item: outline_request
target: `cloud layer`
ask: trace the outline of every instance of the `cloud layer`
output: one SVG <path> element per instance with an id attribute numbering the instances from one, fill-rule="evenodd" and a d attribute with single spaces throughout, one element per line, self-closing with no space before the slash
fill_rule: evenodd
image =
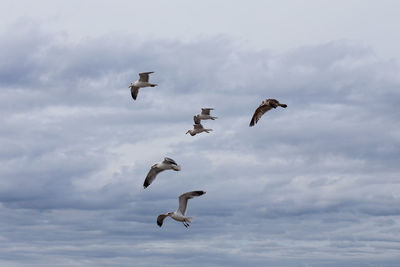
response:
<path id="1" fill-rule="evenodd" d="M 400 202 L 399 167 L 400 135 L 399 119 L 399 63 L 376 58 L 372 50 L 356 43 L 334 42 L 298 48 L 280 55 L 267 50 L 249 51 L 238 48 L 233 41 L 223 37 L 207 38 L 189 43 L 163 39 L 146 40 L 116 35 L 72 41 L 67 36 L 40 31 L 40 26 L 21 23 L 0 34 L 0 87 L 0 224 L 2 229 L 0 263 L 7 266 L 99 266 L 203 265 L 212 266 L 230 265 L 319 266 L 363 266 L 368 263 L 394 267 L 399 260 Z M 177 209 L 177 196 L 190 190 L 205 190 L 208 194 L 190 201 L 188 213 L 196 218 L 190 229 L 168 219 L 160 230 L 154 222 L 158 214 Z M 173 157 L 182 167 L 182 172 L 163 172 L 147 190 L 142 189 L 143 180 L 151 165 L 165 156 Z M 213 132 L 192 137 L 184 134 L 192 125 L 192 116 L 205 106 L 214 108 L 218 120 L 204 122 Z M 251 129 L 248 124 L 255 109 L 264 98 L 277 98 L 289 107 L 270 111 Z M 128 86 L 143 71 L 155 71 L 151 78 L 159 87 L 140 89 L 137 102 L 132 101 Z"/>

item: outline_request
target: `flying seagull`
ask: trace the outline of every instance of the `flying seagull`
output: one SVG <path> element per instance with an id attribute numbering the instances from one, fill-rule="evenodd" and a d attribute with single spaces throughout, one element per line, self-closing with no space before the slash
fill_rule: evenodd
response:
<path id="1" fill-rule="evenodd" d="M 274 109 L 280 106 L 284 108 L 288 107 L 287 106 L 286 104 L 280 104 L 278 100 L 274 99 L 265 99 L 267 100 L 263 100 L 259 107 L 256 109 L 249 125 L 250 127 L 254 126 L 263 115 L 265 113 L 271 109 L 274 108 Z"/>
<path id="2" fill-rule="evenodd" d="M 197 134 L 202 132 L 206 132 L 208 133 L 213 130 L 211 129 L 205 129 L 202 125 L 201 123 L 196 123 L 192 126 L 194 126 L 194 128 L 187 131 L 186 134 L 190 133 L 191 136 L 193 136 Z"/>
<path id="3" fill-rule="evenodd" d="M 149 74 L 153 73 L 155 72 L 142 72 L 144 73 L 139 73 L 139 76 L 140 78 L 134 82 L 131 83 L 129 87 L 130 89 L 131 87 L 131 94 L 133 99 L 136 100 L 139 90 L 139 88 L 148 87 L 154 87 L 158 85 L 156 84 L 149 83 Z"/>
<path id="4" fill-rule="evenodd" d="M 160 214 L 157 218 L 157 224 L 160 228 L 161 227 L 165 218 L 169 216 L 170 217 L 175 220 L 183 223 L 185 227 L 191 226 L 188 224 L 192 222 L 193 217 L 186 217 L 185 214 L 188 200 L 194 197 L 200 196 L 206 193 L 205 191 L 191 191 L 193 192 L 189 192 L 182 194 L 179 198 L 179 206 L 176 212 L 169 212 L 165 214 Z"/>
<path id="5" fill-rule="evenodd" d="M 210 111 L 215 109 L 213 108 L 202 108 L 202 112 L 201 113 L 194 116 L 194 121 L 197 125 L 198 124 L 202 121 L 200 120 L 207 120 L 209 119 L 214 120 L 218 118 L 210 115 Z"/>
<path id="6" fill-rule="evenodd" d="M 161 172 L 165 170 L 172 169 L 176 171 L 180 171 L 182 169 L 181 168 L 173 159 L 165 157 L 163 162 L 154 164 L 151 168 L 147 175 L 143 185 L 146 189 L 155 179 L 157 175 Z"/>

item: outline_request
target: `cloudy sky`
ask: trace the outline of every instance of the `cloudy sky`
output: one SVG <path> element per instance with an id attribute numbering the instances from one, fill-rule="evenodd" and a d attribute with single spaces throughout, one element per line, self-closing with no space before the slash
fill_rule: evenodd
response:
<path id="1" fill-rule="evenodd" d="M 0 266 L 350 266 L 396 266 L 400 260 L 400 60 L 399 1 L 342 1 L 229 1 L 84 1 L 16 1 L 2 0 L 0 7 Z M 191 190 L 204 190 L 208 193 L 190 201 L 187 214 L 196 218 L 189 229 L 168 218 L 161 229 L 156 224 L 157 214 L 176 210 L 178 195 Z M 165 171 L 146 191 L 141 186 L 151 165 L 162 160 L 165 155 L 174 159 L 183 167 L 181 172 Z M 203 122 L 214 132 L 195 136 L 185 135 L 201 107 L 214 107 L 219 120 Z M 247 127 L 255 109 L 265 98 L 276 98 L 289 107 L 270 111 L 253 128 Z M 127 86 L 143 71 L 155 71 L 151 78 L 159 87 L 142 89 L 134 103 Z"/>

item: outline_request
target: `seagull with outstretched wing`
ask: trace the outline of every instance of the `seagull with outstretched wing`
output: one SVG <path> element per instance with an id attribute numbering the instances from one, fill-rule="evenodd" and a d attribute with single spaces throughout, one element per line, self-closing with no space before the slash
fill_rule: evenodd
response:
<path id="1" fill-rule="evenodd" d="M 199 114 L 195 115 L 194 122 L 195 120 L 195 123 L 200 123 L 201 120 L 206 120 L 210 119 L 213 120 L 217 119 L 217 117 L 211 116 L 210 113 L 211 110 L 214 110 L 214 108 L 201 108 L 202 112 Z M 196 122 L 197 120 L 199 122 Z"/>
<path id="2" fill-rule="evenodd" d="M 194 128 L 187 131 L 186 134 L 190 133 L 191 136 L 193 136 L 202 132 L 210 133 L 208 132 L 212 131 L 212 129 L 208 129 L 204 128 L 202 124 L 200 123 L 195 123 L 193 126 Z"/>
<path id="3" fill-rule="evenodd" d="M 147 87 L 153 87 L 157 86 L 157 84 L 149 83 L 149 74 L 154 73 L 155 72 L 142 72 L 144 73 L 139 73 L 139 79 L 134 82 L 131 83 L 129 87 L 130 89 L 131 87 L 131 95 L 134 100 L 136 100 L 138 93 L 140 88 Z"/>
<path id="4" fill-rule="evenodd" d="M 179 196 L 179 206 L 176 212 L 169 212 L 164 214 L 160 214 L 157 218 L 157 224 L 160 228 L 161 227 L 165 218 L 169 216 L 170 217 L 175 220 L 183 223 L 185 227 L 189 227 L 192 222 L 193 217 L 188 217 L 186 216 L 186 212 L 188 200 L 194 197 L 200 196 L 206 193 L 205 191 L 192 191 L 183 194 Z"/>
<path id="5" fill-rule="evenodd" d="M 154 181 L 157 175 L 161 172 L 165 170 L 171 169 L 176 171 L 180 171 L 182 169 L 181 168 L 173 159 L 165 157 L 163 162 L 154 164 L 149 171 L 145 179 L 143 186 L 146 188 Z"/>

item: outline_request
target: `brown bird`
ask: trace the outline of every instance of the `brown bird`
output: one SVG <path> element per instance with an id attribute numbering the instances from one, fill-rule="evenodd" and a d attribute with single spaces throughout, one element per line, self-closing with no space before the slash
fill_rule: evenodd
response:
<path id="1" fill-rule="evenodd" d="M 250 127 L 254 126 L 263 115 L 265 113 L 271 109 L 274 108 L 274 109 L 280 106 L 284 108 L 288 107 L 286 106 L 288 105 L 279 103 L 279 101 L 275 99 L 265 99 L 267 100 L 263 100 L 259 107 L 255 110 L 254 115 L 253 115 L 250 123 L 249 126 Z"/>

